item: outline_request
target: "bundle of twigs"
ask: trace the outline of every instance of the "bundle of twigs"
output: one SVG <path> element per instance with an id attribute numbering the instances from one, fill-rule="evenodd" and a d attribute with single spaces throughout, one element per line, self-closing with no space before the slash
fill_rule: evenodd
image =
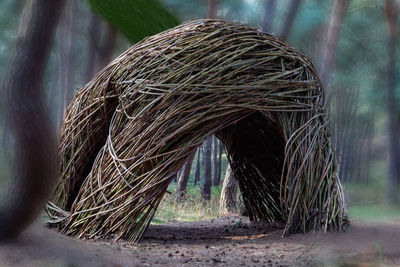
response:
<path id="1" fill-rule="evenodd" d="M 79 92 L 67 110 L 60 138 L 60 175 L 54 198 L 55 205 L 48 206 L 52 221 L 66 234 L 89 238 L 103 237 L 110 234 L 114 239 L 122 238 L 138 241 L 148 225 L 175 174 L 184 163 L 187 156 L 211 134 L 217 134 L 226 145 L 234 174 L 239 183 L 246 207 L 251 219 L 286 222 L 285 234 L 316 229 L 342 229 L 346 223 L 342 190 L 336 171 L 335 155 L 332 149 L 323 107 L 323 93 L 313 65 L 305 56 L 273 36 L 245 26 L 217 20 L 192 21 L 144 40 L 118 57 Z"/>

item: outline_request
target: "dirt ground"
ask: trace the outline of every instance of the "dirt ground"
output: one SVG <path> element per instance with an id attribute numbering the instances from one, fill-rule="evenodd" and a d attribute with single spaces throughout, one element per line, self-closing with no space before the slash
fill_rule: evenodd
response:
<path id="1" fill-rule="evenodd" d="M 165 225 L 153 225 L 149 227 L 142 241 L 138 244 L 124 242 L 84 241 L 65 236 L 39 225 L 34 225 L 17 240 L 12 243 L 0 245 L 0 266 L 160 266 L 315 266 L 400 266 L 400 222 L 375 222 L 353 221 L 349 230 L 344 233 L 319 233 L 297 234 L 281 239 L 282 230 L 278 225 L 255 223 L 250 223 L 245 217 L 225 217 L 219 219 L 186 223 L 173 223 Z"/>

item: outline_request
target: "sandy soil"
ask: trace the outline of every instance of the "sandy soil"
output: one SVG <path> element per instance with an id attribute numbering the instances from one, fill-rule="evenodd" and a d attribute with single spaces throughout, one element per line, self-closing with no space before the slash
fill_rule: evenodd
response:
<path id="1" fill-rule="evenodd" d="M 251 223 L 244 217 L 226 217 L 213 220 L 185 223 L 173 223 L 165 225 L 152 225 L 147 231 L 142 241 L 138 245 L 126 242 L 83 241 L 64 236 L 40 225 L 33 226 L 17 240 L 9 244 L 0 245 L 0 266 L 211 266 L 330 266 L 334 265 L 349 266 L 400 266 L 400 222 L 373 222 L 353 221 L 349 230 L 344 233 L 313 233 L 292 235 L 286 238 L 281 238 L 282 230 L 278 225 L 271 224 Z"/>

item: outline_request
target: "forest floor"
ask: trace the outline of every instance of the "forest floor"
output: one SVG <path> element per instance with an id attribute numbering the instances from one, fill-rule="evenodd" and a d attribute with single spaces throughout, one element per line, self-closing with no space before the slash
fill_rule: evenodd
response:
<path id="1" fill-rule="evenodd" d="M 353 221 L 348 231 L 343 233 L 313 233 L 292 235 L 286 238 L 281 238 L 282 230 L 277 224 L 250 223 L 246 217 L 224 217 L 218 219 L 193 222 L 178 222 L 161 225 L 151 225 L 140 244 L 133 244 L 128 242 L 84 241 L 61 235 L 55 231 L 36 224 L 21 235 L 19 239 L 7 245 L 0 245 L 0 266 L 209 266 L 213 265 L 218 266 L 400 266 L 400 221 L 393 220 L 379 221 Z"/>

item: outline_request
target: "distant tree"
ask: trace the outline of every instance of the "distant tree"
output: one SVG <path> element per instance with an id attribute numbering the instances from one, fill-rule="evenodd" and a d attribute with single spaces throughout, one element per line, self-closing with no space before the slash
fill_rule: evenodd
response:
<path id="1" fill-rule="evenodd" d="M 261 30 L 268 33 L 272 32 L 273 21 L 275 13 L 276 7 L 276 0 L 265 0 L 263 16 L 262 19 Z"/>
<path id="2" fill-rule="evenodd" d="M 219 163 L 218 153 L 219 145 L 219 141 L 214 135 L 212 138 L 212 144 L 213 162 L 212 183 L 212 186 L 218 186 L 220 183 L 220 179 L 218 170 L 219 166 L 218 166 L 220 162 Z"/>
<path id="3" fill-rule="evenodd" d="M 99 16 L 95 13 L 92 11 L 90 11 L 90 16 L 88 28 L 88 43 L 87 58 L 85 64 L 86 64 L 85 73 L 85 83 L 90 81 L 93 77 L 95 73 L 96 69 L 96 60 L 97 56 L 98 44 L 100 43 L 101 29 L 101 20 Z"/>
<path id="4" fill-rule="evenodd" d="M 90 18 L 88 28 L 88 54 L 86 65 L 85 78 L 86 82 L 90 81 L 96 73 L 100 71 L 103 68 L 111 61 L 115 46 L 117 34 L 117 29 L 106 21 L 105 21 L 95 13 L 92 11 L 90 11 Z"/>
<path id="5" fill-rule="evenodd" d="M 201 157 L 201 147 L 202 146 L 198 147 L 197 152 L 196 161 L 195 172 L 193 181 L 193 185 L 197 185 L 197 184 L 200 180 L 201 165 L 200 161 Z"/>
<path id="6" fill-rule="evenodd" d="M 191 168 L 194 157 L 196 153 L 196 149 L 194 151 L 190 153 L 188 157 L 179 174 L 177 181 L 176 193 L 175 202 L 178 202 L 185 198 L 187 190 L 187 186 L 190 175 Z"/>
<path id="7" fill-rule="evenodd" d="M 201 198 L 203 201 L 207 201 L 211 199 L 211 188 L 212 184 L 211 169 L 211 154 L 212 138 L 210 135 L 206 140 L 204 144 L 203 160 L 204 164 L 204 174 L 202 187 L 201 194 Z"/>
<path id="8" fill-rule="evenodd" d="M 102 69 L 108 64 L 109 64 L 112 59 L 113 53 L 115 49 L 115 46 L 117 34 L 117 29 L 113 26 L 110 24 L 106 22 L 105 21 L 102 30 L 102 36 L 101 41 L 99 46 L 99 50 L 97 63 L 97 67 L 96 72 L 100 71 Z"/>
<path id="9" fill-rule="evenodd" d="M 60 120 L 59 127 L 61 123 L 65 109 L 73 98 L 75 86 L 76 56 L 77 52 L 76 50 L 77 44 L 77 20 L 79 16 L 77 6 L 79 1 L 75 0 L 67 1 L 66 7 L 61 17 L 61 21 L 59 27 L 59 36 L 58 40 L 59 46 L 59 63 L 58 67 L 59 75 L 60 94 L 59 95 L 61 99 L 60 112 Z"/>
<path id="10" fill-rule="evenodd" d="M 387 94 L 386 92 L 388 121 L 389 140 L 389 195 L 391 202 L 398 203 L 400 199 L 399 195 L 400 177 L 400 166 L 399 135 L 399 127 L 396 118 L 396 103 L 395 90 L 397 86 L 396 75 L 396 42 L 397 30 L 398 8 L 394 0 L 385 0 L 385 12 L 388 28 L 387 49 L 388 53 L 387 74 Z"/>
<path id="11" fill-rule="evenodd" d="M 218 0 L 208 0 L 208 18 L 212 18 L 213 19 L 217 18 L 218 4 Z"/>
<path id="12" fill-rule="evenodd" d="M 234 177 L 232 170 L 229 163 L 227 165 L 226 172 L 221 192 L 219 210 L 219 215 L 221 216 L 225 216 L 237 212 L 236 207 L 237 191 L 238 187 L 238 183 Z"/>
<path id="13" fill-rule="evenodd" d="M 350 0 L 335 0 L 332 10 L 330 18 L 329 26 L 328 26 L 326 42 L 323 54 L 322 63 L 321 61 L 320 78 L 322 83 L 325 88 L 328 86 L 329 79 L 331 72 L 332 67 L 334 58 L 334 56 L 339 38 L 340 29 L 348 8 Z"/>
<path id="14" fill-rule="evenodd" d="M 65 1 L 59 0 L 27 0 L 20 21 L 20 25 L 14 49 L 2 86 L 5 93 L 5 106 L 7 111 L 8 123 L 14 136 L 15 143 L 14 176 L 5 192 L 0 192 L 0 240 L 2 240 L 16 236 L 28 226 L 41 212 L 55 179 L 56 151 L 56 139 L 54 130 L 49 118 L 44 100 L 43 79 L 56 27 Z"/>
<path id="15" fill-rule="evenodd" d="M 297 14 L 302 1 L 300 0 L 291 0 L 291 3 L 290 3 L 288 12 L 286 16 L 286 20 L 284 21 L 280 35 L 280 37 L 282 40 L 286 40 L 288 37 L 292 28 L 295 18 Z"/>

